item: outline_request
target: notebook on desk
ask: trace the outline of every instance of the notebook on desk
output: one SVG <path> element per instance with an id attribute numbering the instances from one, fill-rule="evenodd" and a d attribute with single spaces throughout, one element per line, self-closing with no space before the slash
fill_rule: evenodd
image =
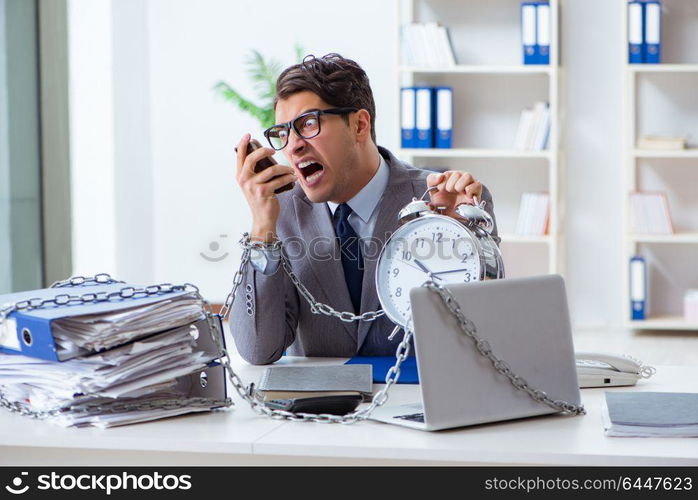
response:
<path id="1" fill-rule="evenodd" d="M 465 336 L 439 296 L 429 289 L 418 287 L 410 291 L 414 326 L 416 355 L 420 381 L 421 400 L 405 405 L 387 405 L 374 409 L 371 419 L 423 430 L 437 430 L 554 413 L 555 409 L 531 399 L 529 395 L 513 387 L 507 378 L 498 373 L 489 361 L 477 351 L 472 340 Z M 526 379 L 532 387 L 545 391 L 551 398 L 579 404 L 580 400 L 570 322 L 563 279 L 559 276 L 548 275 L 533 277 L 448 285 L 464 313 L 476 326 L 478 336 L 490 343 L 494 354 L 508 363 L 513 372 Z"/>

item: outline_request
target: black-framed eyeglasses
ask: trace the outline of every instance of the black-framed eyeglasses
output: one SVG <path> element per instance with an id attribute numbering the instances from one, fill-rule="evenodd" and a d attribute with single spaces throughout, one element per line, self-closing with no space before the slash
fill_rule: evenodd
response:
<path id="1" fill-rule="evenodd" d="M 342 107 L 323 110 L 314 110 L 302 114 L 287 123 L 279 124 L 273 126 L 265 130 L 264 134 L 272 148 L 278 151 L 284 148 L 287 144 L 291 129 L 292 129 L 301 137 L 305 139 L 309 139 L 318 135 L 321 130 L 320 116 L 325 114 L 336 115 L 344 115 L 358 111 L 358 108 L 348 107 Z"/>

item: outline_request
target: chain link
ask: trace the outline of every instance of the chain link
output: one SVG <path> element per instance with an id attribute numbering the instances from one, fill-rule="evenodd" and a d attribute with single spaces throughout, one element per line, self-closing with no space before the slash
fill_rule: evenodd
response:
<path id="1" fill-rule="evenodd" d="M 92 277 L 74 276 L 65 280 L 57 281 L 52 284 L 49 288 L 59 288 L 80 286 L 86 284 L 104 284 L 125 283 L 114 279 L 107 273 L 101 273 Z"/>
<path id="2" fill-rule="evenodd" d="M 341 312 L 326 304 L 318 302 L 310 292 L 301 282 L 293 271 L 290 261 L 282 250 L 282 244 L 279 239 L 271 243 L 252 241 L 248 233 L 244 233 L 239 242 L 243 251 L 240 265 L 233 278 L 233 286 L 227 297 L 221 310 L 221 316 L 225 319 L 229 313 L 237 290 L 243 279 L 244 270 L 250 259 L 251 251 L 255 249 L 266 251 L 278 251 L 280 255 L 280 261 L 282 267 L 299 293 L 308 303 L 312 313 L 335 317 L 344 322 L 365 321 L 373 321 L 384 315 L 384 310 L 368 311 L 358 315 L 347 311 Z"/>
<path id="3" fill-rule="evenodd" d="M 497 357 L 493 352 L 489 342 L 479 337 L 475 325 L 463 313 L 457 301 L 450 291 L 443 286 L 432 281 L 428 281 L 422 285 L 438 294 L 448 309 L 457 320 L 459 327 L 465 335 L 473 341 L 478 352 L 489 360 L 497 371 L 508 378 L 511 384 L 517 389 L 526 393 L 535 401 L 549 406 L 566 414 L 575 415 L 587 414 L 585 408 L 581 405 L 577 405 L 561 400 L 555 400 L 551 398 L 543 391 L 534 388 L 522 377 L 515 374 L 506 362 Z"/>

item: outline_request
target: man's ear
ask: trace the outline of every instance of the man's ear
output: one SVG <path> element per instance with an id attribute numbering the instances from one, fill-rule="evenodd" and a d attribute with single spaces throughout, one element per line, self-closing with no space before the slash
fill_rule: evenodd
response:
<path id="1" fill-rule="evenodd" d="M 354 126 L 354 130 L 358 141 L 362 142 L 371 137 L 371 119 L 370 115 L 368 111 L 364 109 L 361 109 L 355 113 Z"/>

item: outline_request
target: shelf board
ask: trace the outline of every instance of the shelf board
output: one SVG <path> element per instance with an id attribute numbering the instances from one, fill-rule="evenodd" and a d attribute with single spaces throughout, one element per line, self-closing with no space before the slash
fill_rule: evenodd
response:
<path id="1" fill-rule="evenodd" d="M 637 73 L 687 73 L 698 72 L 698 64 L 628 64 L 627 67 L 630 71 Z"/>
<path id="2" fill-rule="evenodd" d="M 634 149 L 631 154 L 635 157 L 640 158 L 698 158 L 698 148 L 687 148 L 689 149 L 671 150 Z"/>
<path id="3" fill-rule="evenodd" d="M 439 149 L 419 148 L 399 149 L 400 154 L 416 157 L 445 158 L 544 158 L 552 158 L 552 152 L 548 150 L 538 151 L 526 151 L 499 149 L 473 149 L 459 148 Z"/>
<path id="4" fill-rule="evenodd" d="M 407 73 L 434 74 L 551 74 L 554 67 L 549 65 L 458 65 L 451 67 L 430 67 L 404 66 L 400 67 L 400 71 Z"/>
<path id="5" fill-rule="evenodd" d="M 634 242 L 639 243 L 679 243 L 698 244 L 698 232 L 685 232 L 683 233 L 677 233 L 669 235 L 636 234 L 630 235 L 630 239 Z"/>
<path id="6" fill-rule="evenodd" d="M 690 322 L 686 320 L 681 316 L 663 315 L 665 316 L 657 316 L 644 320 L 634 320 L 626 322 L 626 326 L 629 328 L 647 330 L 698 330 L 698 322 Z"/>
<path id="7" fill-rule="evenodd" d="M 500 235 L 502 243 L 534 243 L 549 244 L 553 241 L 550 235 L 522 235 L 514 233 L 504 233 Z"/>

